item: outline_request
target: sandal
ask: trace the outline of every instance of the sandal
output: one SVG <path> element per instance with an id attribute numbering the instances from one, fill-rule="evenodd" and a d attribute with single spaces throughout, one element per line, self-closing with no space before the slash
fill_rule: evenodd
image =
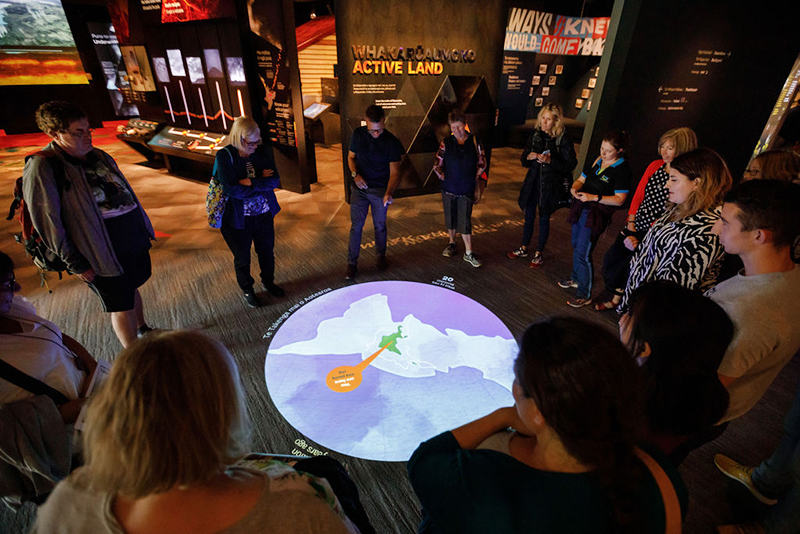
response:
<path id="1" fill-rule="evenodd" d="M 616 304 L 612 301 L 605 301 L 607 302 L 596 303 L 594 307 L 596 311 L 606 311 L 615 309 L 618 305 L 618 303 Z"/>

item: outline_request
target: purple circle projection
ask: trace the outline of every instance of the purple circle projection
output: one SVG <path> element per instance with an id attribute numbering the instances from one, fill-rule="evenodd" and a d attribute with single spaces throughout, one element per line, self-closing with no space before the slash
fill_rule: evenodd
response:
<path id="1" fill-rule="evenodd" d="M 385 281 L 353 285 L 327 293 L 298 308 L 281 326 L 269 345 L 265 366 L 266 383 L 273 402 L 288 422 L 305 436 L 336 452 L 369 460 L 405 461 L 422 441 L 484 415 L 497 408 L 512 405 L 513 360 L 519 348 L 507 327 L 486 307 L 457 292 L 433 285 L 398 281 Z"/>

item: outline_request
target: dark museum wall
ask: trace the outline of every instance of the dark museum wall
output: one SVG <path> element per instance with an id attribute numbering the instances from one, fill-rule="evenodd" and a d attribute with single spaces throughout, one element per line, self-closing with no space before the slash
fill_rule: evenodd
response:
<path id="1" fill-rule="evenodd" d="M 352 131 L 359 126 L 367 106 L 377 102 L 387 109 L 386 127 L 398 137 L 408 153 L 402 166 L 398 196 L 438 191 L 440 182 L 431 171 L 439 139 L 449 132 L 446 122 L 447 113 L 457 107 L 465 111 L 472 130 L 484 138 L 494 121 L 498 82 L 502 64 L 504 30 L 507 14 L 504 2 L 487 9 L 487 3 L 476 0 L 395 0 L 376 2 L 369 0 L 338 0 L 335 5 L 340 87 L 345 186 L 348 191 L 350 176 L 346 169 L 346 156 Z M 374 74 L 372 60 L 381 61 L 392 73 Z M 449 51 L 458 50 L 459 60 L 442 59 L 441 51 Z M 364 52 L 364 59 L 354 57 L 353 47 Z M 416 69 L 427 64 L 432 70 L 422 74 Z M 414 48 L 413 60 L 409 60 L 404 51 Z M 403 47 L 403 56 L 398 57 L 399 47 Z M 426 59 L 426 49 L 434 55 Z M 383 50 L 385 59 L 379 57 Z"/>
<path id="2" fill-rule="evenodd" d="M 637 177 L 657 155 L 656 146 L 661 134 L 672 127 L 689 126 L 697 132 L 701 146 L 715 148 L 728 163 L 735 180 L 739 179 L 754 149 L 798 53 L 796 20 L 785 13 L 788 4 L 780 0 L 766 0 L 757 4 L 738 3 L 719 0 L 617 0 L 612 17 L 612 29 L 619 27 L 612 50 L 607 47 L 601 65 L 601 94 L 594 117 L 590 116 L 586 131 L 591 133 L 590 143 L 585 136 L 581 156 L 596 158 L 603 133 L 612 128 L 622 128 L 630 133 L 632 144 L 629 160 Z"/>

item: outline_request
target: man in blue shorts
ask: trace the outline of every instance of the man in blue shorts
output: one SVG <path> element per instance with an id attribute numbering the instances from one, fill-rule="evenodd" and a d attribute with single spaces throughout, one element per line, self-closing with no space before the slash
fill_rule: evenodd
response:
<path id="1" fill-rule="evenodd" d="M 46 147 L 26 160 L 23 176 L 23 192 L 33 224 L 46 246 L 63 260 L 69 272 L 78 276 L 101 298 L 105 312 L 110 313 L 112 326 L 123 347 L 129 346 L 137 337 L 151 330 L 145 322 L 142 301 L 138 290 L 151 276 L 150 242 L 154 237 L 153 228 L 136 195 L 111 156 L 93 146 L 91 129 L 85 112 L 73 103 L 53 101 L 41 105 L 36 113 L 37 126 L 53 140 Z"/>
<path id="2" fill-rule="evenodd" d="M 354 279 L 356 275 L 363 227 L 369 210 L 371 209 L 375 236 L 375 245 L 378 256 L 378 270 L 385 270 L 388 266 L 386 258 L 387 234 L 387 208 L 392 202 L 392 196 L 399 179 L 400 162 L 405 151 L 399 140 L 385 128 L 385 114 L 382 106 L 370 105 L 366 111 L 366 125 L 356 129 L 351 138 L 347 163 L 352 177 L 350 188 L 350 203 L 351 225 L 347 261 L 346 280 Z"/>

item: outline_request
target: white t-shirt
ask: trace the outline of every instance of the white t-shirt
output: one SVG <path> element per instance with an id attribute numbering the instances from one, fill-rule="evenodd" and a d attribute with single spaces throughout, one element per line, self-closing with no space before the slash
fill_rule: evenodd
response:
<path id="1" fill-rule="evenodd" d="M 782 368 L 788 363 L 800 347 L 800 265 L 790 271 L 748 276 L 740 274 L 719 284 L 706 294 L 726 311 L 735 326 L 734 337 L 725 354 L 718 373 L 736 379 L 727 387 L 730 397 L 729 408 L 721 423 L 740 417 L 753 407 L 766 391 Z"/>
<path id="2" fill-rule="evenodd" d="M 86 374 L 77 367 L 73 355 L 64 346 L 60 329 L 54 324 L 38 316 L 32 304 L 22 297 L 15 295 L 9 312 L 5 315 L 20 322 L 24 331 L 19 334 L 0 334 L 0 358 L 21 371 L 43 382 L 64 394 L 69 399 L 77 399 Z M 13 384 L 4 379 L 0 379 L 0 403 L 8 403 L 32 397 L 32 393 Z"/>

